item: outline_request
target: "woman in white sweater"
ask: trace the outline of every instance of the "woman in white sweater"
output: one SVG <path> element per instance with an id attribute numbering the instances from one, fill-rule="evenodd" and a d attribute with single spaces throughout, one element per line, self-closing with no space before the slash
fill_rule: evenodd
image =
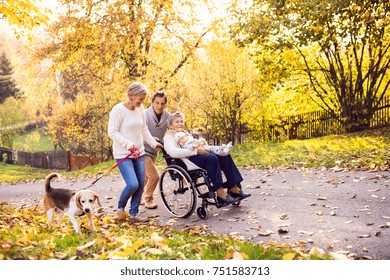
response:
<path id="1" fill-rule="evenodd" d="M 118 207 L 117 220 L 126 220 L 127 216 L 125 209 L 130 198 L 131 198 L 129 213 L 130 215 L 129 222 L 145 222 L 149 220 L 138 215 L 140 203 L 144 187 L 145 175 L 145 170 L 144 153 L 145 155 L 144 141 L 157 150 L 161 150 L 161 146 L 151 135 L 146 125 L 144 109 L 142 104 L 147 94 L 147 89 L 145 85 L 136 81 L 130 85 L 127 90 L 127 100 L 117 104 L 113 107 L 109 114 L 108 133 L 109 137 L 113 140 L 113 156 L 117 163 L 128 156 L 132 152 L 136 151 L 139 152 L 130 156 L 118 166 L 126 185 L 122 191 L 118 203 Z"/>

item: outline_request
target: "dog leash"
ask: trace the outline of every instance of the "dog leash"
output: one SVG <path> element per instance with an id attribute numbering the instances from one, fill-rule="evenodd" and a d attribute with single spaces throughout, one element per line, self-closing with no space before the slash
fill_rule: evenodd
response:
<path id="1" fill-rule="evenodd" d="M 98 177 L 88 186 L 82 189 L 86 189 L 91 187 L 97 182 L 104 176 L 111 172 L 114 169 L 124 162 L 127 159 L 131 156 L 136 160 L 140 157 L 140 154 L 139 149 L 133 146 L 130 150 L 130 152 L 126 157 L 122 159 L 108 170 Z"/>

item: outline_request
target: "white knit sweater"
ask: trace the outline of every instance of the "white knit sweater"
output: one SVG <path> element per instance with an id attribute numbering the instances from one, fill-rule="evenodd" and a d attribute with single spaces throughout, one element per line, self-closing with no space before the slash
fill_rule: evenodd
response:
<path id="1" fill-rule="evenodd" d="M 112 109 L 109 114 L 108 135 L 113 141 L 113 155 L 115 159 L 125 158 L 129 154 L 129 150 L 133 145 L 139 149 L 141 155 L 145 154 L 144 147 L 144 141 L 146 141 L 150 146 L 154 148 L 157 146 L 157 142 L 150 133 L 146 125 L 144 109 L 142 105 L 131 110 L 125 107 L 124 103 L 117 103 Z"/>
<path id="2" fill-rule="evenodd" d="M 174 158 L 178 158 L 182 160 L 186 165 L 188 169 L 188 170 L 199 169 L 199 167 L 190 161 L 188 158 L 189 157 L 197 155 L 197 150 L 191 150 L 184 148 L 180 147 L 174 139 L 175 131 L 170 130 L 165 134 L 164 139 L 164 149 L 167 153 L 169 155 Z"/>

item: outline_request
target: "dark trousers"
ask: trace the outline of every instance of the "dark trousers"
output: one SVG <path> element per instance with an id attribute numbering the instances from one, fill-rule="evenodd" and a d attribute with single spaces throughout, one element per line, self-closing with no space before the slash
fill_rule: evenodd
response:
<path id="1" fill-rule="evenodd" d="M 226 156 L 219 156 L 215 154 L 211 153 L 207 153 L 190 157 L 189 160 L 201 168 L 206 170 L 211 181 L 213 189 L 210 191 L 215 191 L 220 188 L 224 184 L 223 179 L 221 171 L 223 172 L 226 178 L 227 182 L 227 187 L 230 189 L 236 184 L 240 183 L 243 179 L 238 169 L 230 155 Z"/>

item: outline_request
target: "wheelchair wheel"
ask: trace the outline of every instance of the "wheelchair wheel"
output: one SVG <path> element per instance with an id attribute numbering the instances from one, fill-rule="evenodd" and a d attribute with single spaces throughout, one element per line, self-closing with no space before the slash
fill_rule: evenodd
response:
<path id="1" fill-rule="evenodd" d="M 197 214 L 200 219 L 207 219 L 209 215 L 209 212 L 206 207 L 198 207 L 197 210 Z"/>
<path id="2" fill-rule="evenodd" d="M 159 183 L 160 193 L 163 203 L 168 212 L 169 212 L 174 216 L 180 218 L 186 218 L 190 216 L 194 211 L 197 203 L 197 198 L 196 191 L 190 178 L 188 174 L 184 169 L 176 165 L 172 165 L 165 168 L 161 174 Z"/>

